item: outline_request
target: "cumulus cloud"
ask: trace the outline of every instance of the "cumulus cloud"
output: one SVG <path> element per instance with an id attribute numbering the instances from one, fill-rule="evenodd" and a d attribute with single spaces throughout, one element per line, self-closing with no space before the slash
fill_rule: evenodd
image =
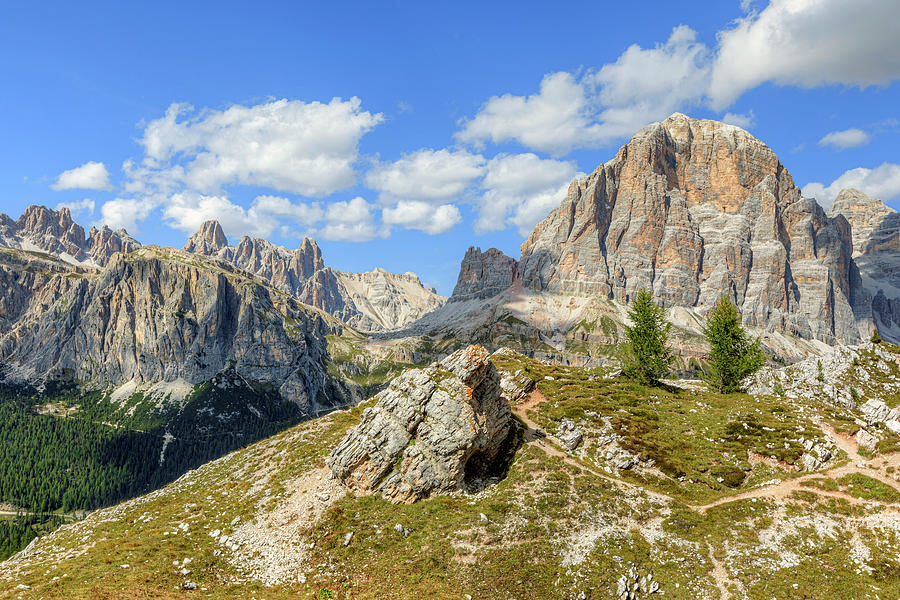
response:
<path id="1" fill-rule="evenodd" d="M 667 42 L 648 49 L 633 44 L 613 63 L 605 65 L 595 73 L 585 78 L 587 82 L 597 87 L 597 100 L 604 109 L 598 114 L 600 139 L 606 141 L 631 134 L 650 122 L 662 119 L 677 111 L 701 102 L 709 74 L 709 51 L 705 44 L 696 41 L 697 33 L 686 25 L 674 27 Z"/>
<path id="2" fill-rule="evenodd" d="M 535 95 L 501 95 L 490 98 L 471 119 L 462 121 L 456 140 L 479 147 L 486 142 L 500 143 L 513 141 L 531 149 L 561 156 L 577 148 L 597 147 L 632 134 L 645 125 L 697 105 L 708 106 L 719 112 L 727 110 L 745 91 L 767 82 L 808 88 L 831 84 L 865 87 L 889 83 L 900 76 L 900 14 L 894 0 L 862 0 L 850 3 L 843 0 L 771 0 L 766 7 L 758 11 L 751 2 L 742 2 L 743 17 L 718 34 L 715 49 L 698 40 L 696 31 L 685 25 L 674 27 L 667 41 L 648 48 L 632 44 L 615 61 L 584 72 L 580 77 L 564 71 L 545 75 Z M 753 114 L 726 113 L 722 119 L 742 127 L 753 126 Z"/>
<path id="3" fill-rule="evenodd" d="M 292 202 L 285 198 L 273 196 L 259 196 L 254 199 L 250 209 L 245 209 L 224 196 L 196 194 L 189 192 L 175 194 L 168 198 L 162 214 L 168 225 L 190 234 L 196 232 L 205 221 L 214 219 L 219 221 L 227 235 L 234 236 L 268 237 L 277 230 L 284 234 L 294 231 L 294 225 L 306 230 L 325 215 L 318 203 L 307 204 Z"/>
<path id="4" fill-rule="evenodd" d="M 529 96 L 506 95 L 490 98 L 472 120 L 462 121 L 462 129 L 455 135 L 459 141 L 479 145 L 487 141 L 495 143 L 515 141 L 526 147 L 556 155 L 563 155 L 576 148 L 595 147 L 624 135 L 629 135 L 651 121 L 664 118 L 679 108 L 700 101 L 708 74 L 708 47 L 696 41 L 696 32 L 684 25 L 674 28 L 667 42 L 648 49 L 633 44 L 615 61 L 595 71 L 589 71 L 579 79 L 567 72 L 548 74 L 542 80 L 539 93 Z"/>
<path id="5" fill-rule="evenodd" d="M 399 200 L 444 203 L 449 200 L 458 199 L 483 172 L 485 160 L 482 156 L 464 151 L 422 149 L 404 156 L 397 161 L 377 164 L 366 176 L 366 182 L 369 187 L 380 192 L 379 199 L 385 204 Z"/>
<path id="6" fill-rule="evenodd" d="M 95 203 L 93 199 L 85 198 L 79 201 L 71 201 L 61 202 L 56 205 L 55 209 L 59 210 L 62 208 L 67 208 L 74 213 L 86 212 L 88 214 L 93 215 L 95 208 Z"/>
<path id="7" fill-rule="evenodd" d="M 755 116 L 752 110 L 745 114 L 735 113 L 729 112 L 724 115 L 721 120 L 725 123 L 746 129 L 752 128 L 755 123 Z"/>
<path id="8" fill-rule="evenodd" d="M 587 96 L 585 86 L 570 73 L 560 72 L 546 75 L 541 82 L 539 93 L 529 96 L 517 96 L 509 94 L 489 99 L 473 119 L 461 123 L 463 127 L 455 136 L 460 142 L 471 143 L 479 147 L 486 141 L 497 143 L 513 140 L 527 147 L 555 154 L 564 154 L 577 147 L 589 147 L 595 144 L 600 135 L 599 127 L 592 123 L 593 111 Z"/>
<path id="9" fill-rule="evenodd" d="M 104 203 L 101 207 L 101 215 L 96 224 L 100 225 L 105 224 L 114 229 L 124 228 L 132 234 L 140 234 L 139 223 L 145 220 L 159 204 L 149 199 L 128 199 L 116 198 Z"/>
<path id="10" fill-rule="evenodd" d="M 900 196 L 900 165 L 889 163 L 884 163 L 873 169 L 860 167 L 849 170 L 844 173 L 829 185 L 818 182 L 812 182 L 802 188 L 802 192 L 805 197 L 814 198 L 823 206 L 827 208 L 831 205 L 841 190 L 848 188 L 856 188 L 871 197 L 877 198 L 885 202 Z"/>
<path id="11" fill-rule="evenodd" d="M 176 184 L 200 193 L 219 193 L 222 186 L 235 184 L 261 186 L 275 190 L 315 197 L 324 196 L 355 184 L 354 165 L 358 158 L 358 143 L 362 136 L 382 121 L 384 116 L 362 110 L 360 100 L 354 97 L 346 101 L 336 98 L 328 103 L 281 100 L 253 106 L 236 105 L 221 111 L 207 109 L 196 114 L 190 106 L 173 103 L 162 117 L 147 124 L 140 141 L 146 154 L 141 166 L 129 165 L 134 179 L 129 190 L 140 191 L 149 185 L 164 187 Z"/>
<path id="12" fill-rule="evenodd" d="M 103 162 L 90 161 L 78 167 L 65 171 L 58 176 L 56 182 L 51 185 L 51 188 L 58 191 L 62 190 L 73 189 L 108 190 L 112 189 L 109 179 L 109 174 Z"/>
<path id="13" fill-rule="evenodd" d="M 390 233 L 384 228 L 379 228 L 376 224 L 373 212 L 375 205 L 367 202 L 361 197 L 356 197 L 351 200 L 330 203 L 327 207 L 325 217 L 326 224 L 320 231 L 322 237 L 329 240 L 361 242 L 371 240 L 380 237 L 385 237 Z"/>
<path id="14" fill-rule="evenodd" d="M 504 229 L 510 225 L 516 226 L 522 235 L 528 235 L 535 224 L 543 218 L 562 201 L 572 179 L 584 175 L 577 171 L 575 163 L 542 158 L 530 153 L 497 156 L 488 163 L 487 172 L 481 184 L 485 192 L 480 200 L 479 215 L 475 225 L 476 231 L 483 232 Z"/>
<path id="15" fill-rule="evenodd" d="M 391 207 L 384 208 L 382 212 L 382 220 L 387 226 L 398 225 L 408 229 L 420 230 L 432 235 L 443 233 L 450 230 L 461 221 L 461 215 L 458 207 L 452 204 L 444 204 L 436 206 L 430 202 L 404 200 Z"/>
<path id="16" fill-rule="evenodd" d="M 866 145 L 870 140 L 869 134 L 860 129 L 853 128 L 845 130 L 830 132 L 821 138 L 818 143 L 821 146 L 830 146 L 839 150 Z"/>
<path id="17" fill-rule="evenodd" d="M 726 108 L 744 92 L 765 82 L 809 88 L 827 84 L 839 84 L 863 87 L 888 83 L 900 76 L 900 13 L 894 0 L 858 0 L 852 3 L 841 0 L 772 0 L 766 8 L 737 20 L 733 28 L 718 33 L 718 49 L 712 71 L 708 94 L 713 108 L 720 110 Z"/>

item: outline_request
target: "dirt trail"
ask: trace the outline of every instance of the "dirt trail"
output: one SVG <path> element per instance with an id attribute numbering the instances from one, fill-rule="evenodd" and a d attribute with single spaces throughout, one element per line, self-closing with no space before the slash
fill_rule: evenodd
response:
<path id="1" fill-rule="evenodd" d="M 708 554 L 708 558 L 712 566 L 711 570 L 711 574 L 719 591 L 721 600 L 730 600 L 731 596 L 729 589 L 729 585 L 732 581 L 724 564 L 715 557 L 714 551 L 711 545 L 707 543 Z"/>
<path id="2" fill-rule="evenodd" d="M 873 500 L 867 500 L 855 497 L 845 492 L 824 490 L 802 485 L 806 481 L 817 478 L 838 479 L 849 474 L 861 474 L 879 481 L 900 493 L 900 483 L 887 473 L 889 466 L 900 471 L 900 452 L 878 457 L 872 461 L 859 456 L 856 441 L 842 435 L 829 426 L 822 426 L 823 432 L 850 458 L 848 463 L 828 470 L 783 480 L 774 484 L 753 489 L 737 494 L 724 497 L 703 505 L 689 505 L 692 509 L 702 512 L 717 506 L 745 499 L 760 498 L 784 500 L 797 490 L 806 490 L 824 496 L 843 499 L 855 505 L 876 505 L 899 509 L 896 505 Z M 542 392 L 536 388 L 526 401 L 513 407 L 513 413 L 520 418 L 527 427 L 525 438 L 525 443 L 536 443 L 548 455 L 560 458 L 568 464 L 584 470 L 626 489 L 641 491 L 654 498 L 676 502 L 681 501 L 666 494 L 649 490 L 641 486 L 629 483 L 594 469 L 566 453 L 550 438 L 545 436 L 536 423 L 527 414 L 547 399 Z"/>

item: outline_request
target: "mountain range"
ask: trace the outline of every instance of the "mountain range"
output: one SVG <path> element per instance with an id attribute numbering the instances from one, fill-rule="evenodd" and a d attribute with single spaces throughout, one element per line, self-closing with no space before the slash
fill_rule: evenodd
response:
<path id="1" fill-rule="evenodd" d="M 565 198 L 527 237 L 516 260 L 495 249 L 470 248 L 462 259 L 457 283 L 449 299 L 439 295 L 412 273 L 346 273 L 327 266 L 315 240 L 305 237 L 294 250 L 245 236 L 231 246 L 219 222 L 207 221 L 180 249 L 143 245 L 125 231 L 93 226 L 87 234 L 66 208 L 29 207 L 17 220 L 0 213 L 0 394 L 9 401 L 7 422 L 53 437 L 58 418 L 76 417 L 68 444 L 86 453 L 80 459 L 110 469 L 110 454 L 91 448 L 90 439 L 111 427 L 128 460 L 115 468 L 115 486 L 96 490 L 96 472 L 76 482 L 79 493 L 65 497 L 65 465 L 37 462 L 4 500 L 27 508 L 51 474 L 59 487 L 41 509 L 92 508 L 149 490 L 212 458 L 310 418 L 357 403 L 384 389 L 394 377 L 475 342 L 494 350 L 503 346 L 547 363 L 593 367 L 609 363 L 624 335 L 628 303 L 638 289 L 647 288 L 667 309 L 680 373 L 697 373 L 707 353 L 702 331 L 705 313 L 724 294 L 736 302 L 746 326 L 764 342 L 771 363 L 792 362 L 829 353 L 832 346 L 862 343 L 877 329 L 885 340 L 900 342 L 900 214 L 857 190 L 845 189 L 827 211 L 802 193 L 772 150 L 740 127 L 675 114 L 638 132 L 612 159 L 571 183 Z M 0 473 L 15 473 L 17 456 L 40 456 L 32 446 L 10 447 Z M 37 449 L 45 443 L 24 435 Z"/>

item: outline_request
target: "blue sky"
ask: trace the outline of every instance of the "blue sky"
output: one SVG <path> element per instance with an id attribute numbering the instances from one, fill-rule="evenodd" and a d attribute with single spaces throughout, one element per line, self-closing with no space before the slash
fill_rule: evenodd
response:
<path id="1" fill-rule="evenodd" d="M 0 210 L 16 218 L 28 204 L 71 205 L 79 223 L 124 226 L 143 242 L 180 246 L 204 218 L 219 218 L 233 244 L 244 234 L 266 237 L 291 249 L 307 233 L 317 238 L 329 265 L 346 270 L 412 270 L 447 295 L 452 289 L 461 257 L 468 245 L 495 246 L 514 256 L 530 227 L 561 200 L 569 180 L 609 159 L 634 131 L 675 111 L 739 123 L 773 148 L 806 192 L 827 205 L 841 187 L 854 185 L 896 207 L 900 202 L 900 92 L 900 6 L 893 0 L 792 0 L 735 2 L 343 3 L 49 3 L 3 2 L 0 23 Z"/>

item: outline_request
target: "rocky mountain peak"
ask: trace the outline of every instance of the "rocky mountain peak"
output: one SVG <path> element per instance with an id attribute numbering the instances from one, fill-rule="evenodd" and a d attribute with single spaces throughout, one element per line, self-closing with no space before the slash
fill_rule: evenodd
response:
<path id="1" fill-rule="evenodd" d="M 140 243 L 129 235 L 124 229 L 114 231 L 105 225 L 100 228 L 92 227 L 89 236 L 85 238 L 84 229 L 72 219 L 70 210 L 65 207 L 55 210 L 32 204 L 15 222 L 6 215 L 0 214 L 0 245 L 18 249 L 44 252 L 70 263 L 82 266 L 104 266 L 115 252 L 130 252 L 141 247 Z"/>
<path id="2" fill-rule="evenodd" d="M 474 299 L 487 298 L 498 294 L 509 287 L 516 278 L 518 262 L 494 247 L 482 252 L 480 247 L 471 246 L 467 251 L 462 261 L 457 283 L 452 294 L 450 301 L 460 301 Z"/>
<path id="3" fill-rule="evenodd" d="M 814 200 L 805 198 L 771 148 L 736 126 L 676 114 L 639 131 L 610 161 L 598 167 L 591 175 L 572 183 L 566 198 L 524 241 L 518 271 L 524 286 L 538 290 L 577 295 L 600 295 L 625 303 L 641 288 L 648 288 L 665 304 L 702 308 L 710 306 L 722 295 L 730 295 L 742 309 L 745 324 L 783 331 L 805 338 L 854 343 L 861 338 L 853 306 L 864 304 L 852 258 L 849 224 L 842 218 L 829 218 Z"/>
<path id="4" fill-rule="evenodd" d="M 851 224 L 853 242 L 854 256 L 886 250 L 900 250 L 900 213 L 887 206 L 880 200 L 870 197 L 856 189 L 850 188 L 841 191 L 828 211 L 829 217 L 843 216 Z"/>
<path id="5" fill-rule="evenodd" d="M 201 254 L 209 256 L 215 256 L 222 250 L 228 246 L 228 241 L 220 224 L 217 220 L 208 220 L 203 223 L 198 231 L 189 238 L 183 248 L 184 251 Z"/>
<path id="6" fill-rule="evenodd" d="M 16 222 L 19 230 L 19 235 L 25 237 L 41 250 L 54 255 L 67 255 L 77 261 L 81 261 L 87 258 L 84 248 L 85 242 L 85 236 L 84 229 L 72 220 L 70 209 L 63 207 L 56 211 L 43 206 L 31 205 L 24 212 Z"/>
<path id="7" fill-rule="evenodd" d="M 409 370 L 393 380 L 387 389 L 376 396 L 376 405 L 364 410 L 360 422 L 331 453 L 328 462 L 333 474 L 349 488 L 362 493 L 378 493 L 391 502 L 409 503 L 432 495 L 467 490 L 467 480 L 497 474 L 517 432 L 508 403 L 501 397 L 500 376 L 483 347 L 469 346 L 426 368 Z"/>

